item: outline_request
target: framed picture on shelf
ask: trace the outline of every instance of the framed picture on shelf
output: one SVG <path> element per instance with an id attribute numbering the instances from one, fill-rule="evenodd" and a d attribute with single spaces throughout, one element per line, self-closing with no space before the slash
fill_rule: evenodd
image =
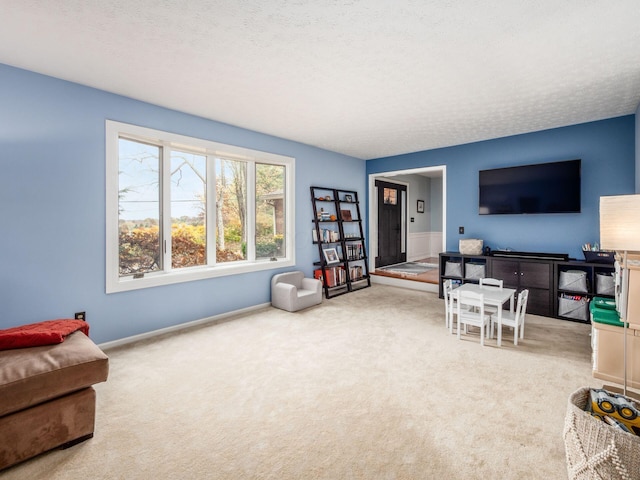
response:
<path id="1" fill-rule="evenodd" d="M 340 261 L 336 248 L 327 248 L 323 250 L 323 252 L 324 256 L 327 263 L 328 264 L 337 263 Z"/>
<path id="2" fill-rule="evenodd" d="M 343 221 L 352 221 L 352 214 L 350 210 L 341 210 L 340 213 L 341 213 L 341 217 Z"/>
<path id="3" fill-rule="evenodd" d="M 353 198 L 351 194 L 345 194 L 344 201 L 347 202 L 352 202 L 353 200 Z"/>
<path id="4" fill-rule="evenodd" d="M 417 200 L 417 212 L 420 213 L 424 213 L 424 209 L 425 203 L 424 205 L 424 200 Z"/>

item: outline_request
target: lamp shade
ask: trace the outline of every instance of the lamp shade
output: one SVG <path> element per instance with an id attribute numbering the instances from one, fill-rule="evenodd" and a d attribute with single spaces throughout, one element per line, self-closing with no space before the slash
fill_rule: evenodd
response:
<path id="1" fill-rule="evenodd" d="M 635 195 L 630 195 L 608 196 L 600 197 L 600 248 L 604 250 L 640 252 L 640 194 Z"/>

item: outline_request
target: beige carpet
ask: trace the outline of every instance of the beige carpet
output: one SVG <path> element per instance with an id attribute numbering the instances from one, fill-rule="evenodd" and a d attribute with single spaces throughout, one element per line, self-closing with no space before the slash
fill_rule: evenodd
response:
<path id="1" fill-rule="evenodd" d="M 460 341 L 444 329 L 443 302 L 434 294 L 378 285 L 325 301 L 322 305 L 296 314 L 269 308 L 237 317 L 232 320 L 108 351 L 112 365 L 108 383 L 98 385 L 96 437 L 70 449 L 53 451 L 1 473 L 2 480 L 31 479 L 561 479 L 567 477 L 562 429 L 568 395 L 582 385 L 602 386 L 590 376 L 590 326 L 528 315 L 524 341 L 515 348 L 509 330 L 505 329 L 502 349 L 492 341 L 481 348 L 478 335 L 468 335 Z"/>

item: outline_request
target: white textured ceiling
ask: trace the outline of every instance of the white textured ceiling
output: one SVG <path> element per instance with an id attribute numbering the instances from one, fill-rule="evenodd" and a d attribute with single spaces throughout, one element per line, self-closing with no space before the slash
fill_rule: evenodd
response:
<path id="1" fill-rule="evenodd" d="M 633 113 L 640 102 L 640 3 L 636 0 L 457 0 L 0 0 L 0 62 L 83 84 L 215 120 L 365 159 L 430 149 L 602 119 Z"/>

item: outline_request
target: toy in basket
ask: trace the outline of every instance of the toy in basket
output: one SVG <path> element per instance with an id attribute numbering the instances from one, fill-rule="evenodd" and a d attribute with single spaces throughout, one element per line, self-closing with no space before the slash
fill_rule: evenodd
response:
<path id="1" fill-rule="evenodd" d="M 614 420 L 607 422 L 625 431 L 639 435 L 640 433 L 640 413 L 631 399 L 619 394 L 609 392 L 603 389 L 591 389 L 590 394 L 590 398 L 591 402 L 587 404 L 592 415 L 597 416 L 606 421 L 612 419 Z"/>

